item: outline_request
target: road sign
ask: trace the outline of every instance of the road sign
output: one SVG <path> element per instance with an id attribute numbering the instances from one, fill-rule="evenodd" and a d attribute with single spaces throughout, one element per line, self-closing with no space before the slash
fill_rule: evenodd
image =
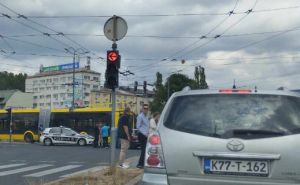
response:
<path id="1" fill-rule="evenodd" d="M 104 26 L 104 35 L 110 40 L 115 42 L 116 41 L 120 40 L 125 37 L 126 34 L 128 29 L 126 21 L 121 17 L 117 16 L 114 15 L 114 16 L 107 20 Z"/>
<path id="2" fill-rule="evenodd" d="M 107 54 L 109 55 L 107 56 L 109 61 L 112 62 L 113 62 L 117 61 L 118 57 L 118 55 L 115 51 L 111 51 Z"/>

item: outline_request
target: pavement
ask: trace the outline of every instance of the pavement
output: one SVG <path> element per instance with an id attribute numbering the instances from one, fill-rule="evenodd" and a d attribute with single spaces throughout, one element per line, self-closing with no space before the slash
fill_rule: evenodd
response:
<path id="1" fill-rule="evenodd" d="M 30 144 L 19 144 L 0 143 L 0 185 L 29 185 L 39 183 L 45 183 L 67 177 L 90 171 L 98 171 L 109 165 L 110 150 L 106 149 L 94 148 L 90 146 L 81 147 L 79 146 L 43 146 L 38 143 Z M 128 155 L 128 162 L 131 163 L 131 168 L 135 168 L 140 150 L 129 150 Z M 119 150 L 117 150 L 116 156 L 118 156 Z"/>

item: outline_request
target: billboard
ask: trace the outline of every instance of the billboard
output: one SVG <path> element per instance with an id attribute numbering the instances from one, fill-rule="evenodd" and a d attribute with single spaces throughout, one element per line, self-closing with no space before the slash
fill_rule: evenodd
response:
<path id="1" fill-rule="evenodd" d="M 43 67 L 42 70 L 42 72 L 59 71 L 61 71 L 73 69 L 73 63 L 68 63 L 70 64 L 65 64 L 54 66 Z M 74 68 L 77 69 L 78 69 L 80 65 L 79 66 L 79 62 L 76 62 Z"/>

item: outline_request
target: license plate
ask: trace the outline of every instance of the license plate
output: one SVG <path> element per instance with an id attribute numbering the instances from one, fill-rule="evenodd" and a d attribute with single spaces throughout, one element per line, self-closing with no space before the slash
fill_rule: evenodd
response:
<path id="1" fill-rule="evenodd" d="M 269 162 L 267 161 L 263 161 L 243 160 L 233 160 L 213 159 L 204 159 L 204 173 L 209 174 L 231 175 L 236 175 L 257 176 L 268 176 L 269 172 Z"/>

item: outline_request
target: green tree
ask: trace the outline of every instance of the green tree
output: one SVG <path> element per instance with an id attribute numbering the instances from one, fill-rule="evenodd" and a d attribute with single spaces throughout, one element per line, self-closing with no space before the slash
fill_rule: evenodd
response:
<path id="1" fill-rule="evenodd" d="M 196 88 L 199 89 L 207 89 L 208 87 L 206 80 L 205 74 L 205 70 L 204 68 L 200 66 L 196 66 L 195 68 L 194 77 L 196 84 Z"/>
<path id="2" fill-rule="evenodd" d="M 195 80 L 189 78 L 185 75 L 181 74 L 173 74 L 167 78 L 167 79 L 164 85 L 163 86 L 162 79 L 162 75 L 158 72 L 156 76 L 157 78 L 155 84 L 155 90 L 154 88 L 155 95 L 153 100 L 150 104 L 150 108 L 151 112 L 157 111 L 161 112 L 163 109 L 168 99 L 168 94 L 170 97 L 172 93 L 179 91 L 181 91 L 184 87 L 189 86 L 194 89 L 198 86 Z"/>
<path id="3" fill-rule="evenodd" d="M 157 111 L 161 112 L 165 104 L 166 100 L 166 91 L 164 86 L 163 85 L 162 74 L 158 72 L 156 74 L 156 80 L 154 84 L 155 86 L 154 90 L 155 94 L 155 96 L 152 102 L 150 102 L 150 108 L 151 112 L 153 112 Z"/>
<path id="4" fill-rule="evenodd" d="M 25 90 L 25 81 L 27 77 L 27 74 L 18 73 L 20 74 L 9 73 L 6 71 L 2 72 L 0 72 L 0 90 L 6 90 L 17 89 L 24 92 Z"/>

